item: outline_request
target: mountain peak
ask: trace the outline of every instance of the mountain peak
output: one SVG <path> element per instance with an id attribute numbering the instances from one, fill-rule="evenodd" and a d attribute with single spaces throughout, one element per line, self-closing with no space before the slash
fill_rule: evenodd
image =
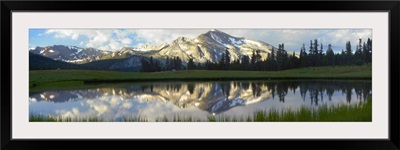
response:
<path id="1" fill-rule="evenodd" d="M 217 29 L 212 29 L 208 31 L 207 33 L 210 33 L 213 32 L 213 33 L 224 33 L 224 32 L 222 32 L 223 31 L 217 30 Z M 225 34 L 226 34 L 226 33 Z"/>
<path id="2" fill-rule="evenodd" d="M 204 34 L 207 35 L 213 35 L 211 34 L 215 35 L 227 37 L 233 37 L 233 36 L 226 33 L 222 31 L 216 29 L 212 29 L 210 30 L 206 33 Z"/>
<path id="3" fill-rule="evenodd" d="M 218 29 L 212 29 L 208 31 L 211 32 L 219 32 L 224 33 L 224 32 Z"/>

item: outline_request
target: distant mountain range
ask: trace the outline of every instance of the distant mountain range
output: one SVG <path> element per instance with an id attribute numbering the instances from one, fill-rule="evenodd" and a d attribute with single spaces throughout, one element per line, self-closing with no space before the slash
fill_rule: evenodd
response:
<path id="1" fill-rule="evenodd" d="M 138 47 L 124 47 L 119 50 L 115 51 L 102 50 L 91 48 L 82 48 L 75 46 L 56 45 L 52 46 L 31 48 L 29 52 L 59 61 L 76 64 L 95 69 L 112 70 L 141 70 L 136 68 L 141 68 L 140 60 L 144 58 L 147 59 L 152 57 L 164 64 L 167 57 L 178 57 L 182 59 L 183 63 L 187 63 L 190 58 L 197 63 L 204 63 L 207 61 L 214 62 L 218 62 L 226 51 L 224 50 L 228 50 L 231 56 L 231 61 L 239 59 L 243 56 L 251 56 L 254 51 L 260 51 L 261 59 L 266 59 L 271 50 L 277 48 L 263 41 L 242 37 L 235 37 L 221 31 L 213 29 L 193 39 L 185 37 L 179 37 L 171 43 L 164 43 L 157 46 L 149 45 L 145 45 Z M 291 54 L 294 52 L 289 52 L 287 53 Z"/>

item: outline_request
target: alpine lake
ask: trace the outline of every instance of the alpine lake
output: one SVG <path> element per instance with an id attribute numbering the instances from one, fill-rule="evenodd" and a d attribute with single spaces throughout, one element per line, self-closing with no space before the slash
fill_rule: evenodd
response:
<path id="1" fill-rule="evenodd" d="M 279 119 L 279 115 L 286 114 L 293 115 L 292 121 L 313 121 L 323 120 L 332 121 L 329 115 L 323 115 L 324 110 L 332 111 L 344 108 L 359 108 L 372 101 L 372 80 L 238 80 L 236 81 L 198 81 L 194 82 L 178 81 L 148 82 L 139 82 L 104 84 L 95 84 L 89 87 L 80 87 L 63 90 L 52 90 L 29 92 L 29 105 L 30 121 L 71 121 L 75 122 L 88 121 L 105 121 L 110 122 L 133 121 L 165 122 L 178 121 L 189 122 L 198 121 L 202 122 L 217 121 L 231 122 L 236 121 L 257 121 L 258 117 L 270 118 L 263 121 L 285 121 L 284 117 Z M 321 118 L 316 120 L 297 117 L 295 116 L 308 115 Z M 345 121 L 341 119 L 339 114 L 334 120 Z"/>

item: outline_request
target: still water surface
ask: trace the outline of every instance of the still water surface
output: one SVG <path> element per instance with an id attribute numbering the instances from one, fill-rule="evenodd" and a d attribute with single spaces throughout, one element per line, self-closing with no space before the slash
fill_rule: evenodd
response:
<path id="1" fill-rule="evenodd" d="M 48 115 L 75 118 L 82 118 L 95 117 L 113 121 L 121 121 L 125 118 L 134 117 L 145 117 L 149 121 L 154 121 L 158 119 L 166 117 L 170 120 L 177 116 L 198 118 L 203 120 L 210 116 L 247 117 L 257 110 L 284 109 L 288 108 L 295 109 L 301 107 L 317 108 L 323 105 L 331 106 L 336 105 L 352 105 L 363 103 L 372 93 L 372 84 L 370 80 L 366 81 L 360 80 L 306 80 L 270 81 L 238 81 L 218 82 L 214 81 L 204 82 L 163 82 L 114 84 L 99 85 L 99 87 L 93 88 L 74 90 L 60 90 L 37 92 L 29 92 L 29 107 L 30 115 Z"/>

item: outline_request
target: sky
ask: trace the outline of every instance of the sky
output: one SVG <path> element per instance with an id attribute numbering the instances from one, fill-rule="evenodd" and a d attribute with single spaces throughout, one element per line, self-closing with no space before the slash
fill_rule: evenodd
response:
<path id="1" fill-rule="evenodd" d="M 135 47 L 147 44 L 150 45 L 158 45 L 164 43 L 170 43 L 177 38 L 181 36 L 191 38 L 195 38 L 199 35 L 205 33 L 212 29 L 29 29 L 29 46 L 30 48 L 38 46 L 67 45 L 82 47 L 91 47 L 103 50 L 115 51 L 120 49 L 122 47 Z M 217 29 L 236 37 L 245 37 L 263 41 L 272 45 L 278 48 L 278 44 L 284 43 L 286 51 L 292 51 L 299 52 L 304 42 L 307 52 L 311 40 L 318 39 L 318 42 L 324 44 L 324 50 L 326 50 L 328 44 L 331 44 L 334 51 L 339 52 L 344 49 L 347 41 L 351 41 L 352 49 L 355 50 L 359 37 L 365 42 L 368 38 L 372 38 L 372 29 Z"/>

